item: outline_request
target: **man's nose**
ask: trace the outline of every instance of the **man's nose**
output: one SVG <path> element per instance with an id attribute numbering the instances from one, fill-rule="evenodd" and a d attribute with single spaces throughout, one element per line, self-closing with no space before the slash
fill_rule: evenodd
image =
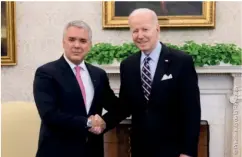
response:
<path id="1" fill-rule="evenodd" d="M 143 33 L 140 31 L 139 33 L 138 31 L 138 36 L 136 36 L 140 39 L 144 38 L 143 37 Z"/>
<path id="2" fill-rule="evenodd" d="M 74 46 L 76 47 L 80 47 L 80 42 L 79 41 L 75 41 Z"/>

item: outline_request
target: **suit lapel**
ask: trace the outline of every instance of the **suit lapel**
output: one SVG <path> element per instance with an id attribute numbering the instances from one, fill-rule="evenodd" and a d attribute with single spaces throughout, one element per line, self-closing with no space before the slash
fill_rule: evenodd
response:
<path id="1" fill-rule="evenodd" d="M 163 75 L 167 73 L 169 63 L 167 63 L 170 61 L 169 52 L 168 48 L 165 45 L 161 43 L 162 45 L 161 53 L 160 54 L 156 69 L 155 74 L 153 79 L 151 92 L 150 99 L 151 100 L 157 86 L 157 84 L 159 84 L 163 76 Z M 168 62 L 166 62 L 167 59 Z M 160 89 L 160 86 L 159 87 Z"/>
<path id="2" fill-rule="evenodd" d="M 99 79 L 99 74 L 94 72 L 93 68 L 90 64 L 86 63 L 85 64 L 87 68 L 92 81 L 94 89 L 94 94 L 95 92 L 95 91 L 100 80 Z"/>
<path id="3" fill-rule="evenodd" d="M 141 50 L 138 54 L 137 52 L 137 55 L 132 65 L 134 70 L 134 75 L 131 76 L 135 77 L 135 81 L 137 84 L 137 88 L 139 92 L 137 93 L 138 95 L 138 97 L 142 98 L 141 100 L 142 102 L 146 102 L 146 100 L 144 96 L 142 85 L 141 74 L 141 68 L 140 70 L 141 61 L 140 63 L 141 57 Z"/>
<path id="4" fill-rule="evenodd" d="M 70 88 L 74 91 L 76 92 L 74 93 L 79 93 L 79 97 L 81 100 L 79 101 L 83 103 L 81 104 L 80 105 L 83 109 L 84 112 L 83 113 L 87 114 L 86 111 L 84 103 L 84 99 L 83 99 L 80 87 L 74 73 L 73 72 L 71 68 L 64 58 L 63 55 L 59 60 L 60 68 L 61 66 L 62 75 L 61 75 Z"/>
<path id="5" fill-rule="evenodd" d="M 91 65 L 87 63 L 85 63 L 86 66 L 88 70 L 90 77 L 92 81 L 94 92 L 93 100 L 91 105 L 90 108 L 88 115 L 91 115 L 95 109 L 96 106 L 94 105 L 96 104 L 95 101 L 97 99 L 95 99 L 97 92 L 97 87 L 100 81 L 100 77 L 99 73 L 95 72 L 92 66 L 93 65 Z"/>

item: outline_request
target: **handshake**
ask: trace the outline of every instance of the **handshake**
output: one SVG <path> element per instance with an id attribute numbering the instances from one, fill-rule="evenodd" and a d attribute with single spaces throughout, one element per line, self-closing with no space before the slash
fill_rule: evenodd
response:
<path id="1" fill-rule="evenodd" d="M 97 134 L 97 135 L 102 133 L 106 127 L 106 124 L 104 120 L 97 114 L 95 115 L 96 116 L 92 115 L 88 118 L 88 124 L 89 122 L 88 126 L 92 127 L 88 130 L 91 132 L 95 134 Z"/>

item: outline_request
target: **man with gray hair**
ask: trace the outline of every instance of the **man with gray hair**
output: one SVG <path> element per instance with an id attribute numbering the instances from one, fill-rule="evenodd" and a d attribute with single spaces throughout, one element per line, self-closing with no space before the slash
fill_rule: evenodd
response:
<path id="1" fill-rule="evenodd" d="M 119 96 L 120 102 L 120 108 L 117 113 L 116 118 L 106 122 L 107 126 L 113 126 L 122 120 L 132 115 L 131 136 L 131 153 L 132 157 L 197 157 L 198 143 L 200 128 L 201 113 L 200 104 L 200 96 L 198 84 L 198 80 L 192 57 L 181 51 L 170 48 L 159 41 L 160 33 L 160 28 L 157 16 L 153 10 L 142 8 L 133 11 L 128 18 L 133 41 L 140 51 L 123 60 L 120 65 L 120 77 L 121 83 Z"/>
<path id="2" fill-rule="evenodd" d="M 63 35 L 63 42 L 64 54 L 57 60 L 45 64 L 39 67 L 36 71 L 33 86 L 33 93 L 36 104 L 41 120 L 41 125 L 40 129 L 38 150 L 36 156 L 39 157 L 104 157 L 103 135 L 102 131 L 107 127 L 104 121 L 100 116 L 104 107 L 108 112 L 112 111 L 118 102 L 118 100 L 113 91 L 111 90 L 106 72 L 99 68 L 85 62 L 84 59 L 91 47 L 92 43 L 92 33 L 90 28 L 84 21 L 71 21 L 65 28 Z"/>

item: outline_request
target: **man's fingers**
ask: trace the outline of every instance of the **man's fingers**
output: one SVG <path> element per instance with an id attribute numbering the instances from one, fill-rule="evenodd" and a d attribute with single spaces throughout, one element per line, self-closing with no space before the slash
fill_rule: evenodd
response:
<path id="1" fill-rule="evenodd" d="M 102 119 L 97 113 L 94 117 L 94 121 L 95 125 L 93 126 L 97 127 L 101 127 L 102 123 L 103 125 L 103 120 Z"/>
<path id="2" fill-rule="evenodd" d="M 95 117 L 95 120 L 97 120 L 101 121 L 103 119 L 97 114 L 93 117 Z"/>
<path id="3" fill-rule="evenodd" d="M 98 129 L 102 131 L 101 132 L 106 128 L 106 124 L 104 120 L 97 114 L 96 115 L 92 115 L 87 119 L 90 119 L 92 123 L 92 126 L 94 127 L 98 127 L 102 129 Z M 94 129 L 92 129 L 91 132 L 95 132 Z"/>
<path id="4" fill-rule="evenodd" d="M 95 116 L 92 115 L 88 117 L 88 119 L 93 120 Z"/>
<path id="5" fill-rule="evenodd" d="M 102 133 L 102 128 L 100 127 L 93 127 L 89 129 L 89 131 L 95 134 L 99 134 Z"/>
<path id="6" fill-rule="evenodd" d="M 105 122 L 97 113 L 95 116 L 95 120 L 99 121 L 100 124 L 104 124 Z"/>
<path id="7" fill-rule="evenodd" d="M 90 119 L 91 121 L 91 123 L 93 127 L 101 125 L 100 124 L 99 120 L 96 116 L 92 115 L 87 119 Z"/>

